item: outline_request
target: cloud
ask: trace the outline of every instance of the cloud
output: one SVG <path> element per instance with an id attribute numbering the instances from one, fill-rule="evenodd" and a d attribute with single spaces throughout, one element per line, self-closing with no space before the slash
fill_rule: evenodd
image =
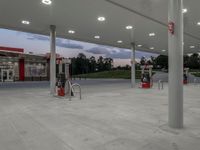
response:
<path id="1" fill-rule="evenodd" d="M 109 57 L 115 59 L 130 59 L 131 57 L 131 50 L 126 49 L 114 48 L 107 47 L 103 46 L 103 47 L 101 46 L 97 46 L 99 47 L 94 47 L 86 51 L 93 54 L 97 54 L 102 55 L 106 57 Z M 140 58 L 139 59 L 144 56 L 148 58 L 150 58 L 152 56 L 158 56 L 155 54 L 144 52 L 136 51 L 136 58 Z"/>
<path id="2" fill-rule="evenodd" d="M 94 54 L 100 54 L 109 55 L 110 53 L 110 52 L 107 48 L 103 47 L 101 47 L 97 46 L 99 47 L 94 47 L 88 50 L 85 50 L 88 52 Z"/>
<path id="3" fill-rule="evenodd" d="M 48 37 L 43 35 L 31 34 L 27 33 L 26 36 L 27 34 L 27 39 L 30 40 L 35 40 L 44 41 L 48 41 L 51 39 Z"/>
<path id="4" fill-rule="evenodd" d="M 107 56 L 112 58 L 115 59 L 130 59 L 131 53 L 131 51 L 120 50 L 120 51 L 113 53 L 112 53 L 109 55 Z"/>
<path id="5" fill-rule="evenodd" d="M 106 56 L 104 57 L 109 57 L 115 59 L 119 59 L 117 58 L 124 59 L 129 59 L 131 54 L 131 52 L 129 51 L 117 48 L 112 48 L 104 46 L 103 47 L 101 46 L 97 46 L 99 47 L 94 47 L 86 51 L 91 53 L 94 54 L 100 54 Z"/>
<path id="6" fill-rule="evenodd" d="M 136 51 L 136 58 L 141 58 L 145 56 L 146 58 L 150 58 L 151 56 L 156 57 L 158 56 L 158 54 L 150 53 L 146 52 Z"/>
<path id="7" fill-rule="evenodd" d="M 77 44 L 70 40 L 60 39 L 62 38 L 57 38 L 56 41 L 56 45 L 59 47 L 66 48 L 79 49 L 83 49 L 83 46 L 81 44 Z M 50 38 L 46 36 L 40 35 L 30 34 L 26 34 L 28 35 L 27 39 L 29 40 L 33 40 L 46 41 L 50 41 Z"/>
<path id="8" fill-rule="evenodd" d="M 131 50 L 118 48 L 113 47 L 109 46 L 101 45 L 93 45 L 95 46 L 87 50 L 84 50 L 87 52 L 96 55 L 101 55 L 105 57 L 109 57 L 115 59 L 130 59 L 131 55 Z M 56 44 L 58 47 L 65 48 L 78 49 L 83 50 L 84 48 L 84 43 L 79 42 L 71 40 L 61 39 L 63 38 L 57 38 L 56 40 Z M 27 39 L 30 40 L 48 41 L 49 43 L 50 39 L 48 36 L 47 36 L 35 34 L 31 34 L 27 33 Z M 144 56 L 145 56 L 148 58 L 152 56 L 156 56 L 157 55 L 145 52 L 136 51 L 136 58 L 140 58 Z"/>
<path id="9" fill-rule="evenodd" d="M 60 47 L 65 48 L 79 49 L 83 49 L 84 48 L 81 44 L 77 44 L 71 41 L 72 40 L 66 40 L 68 41 L 59 38 L 59 39 L 56 40 L 56 45 Z"/>

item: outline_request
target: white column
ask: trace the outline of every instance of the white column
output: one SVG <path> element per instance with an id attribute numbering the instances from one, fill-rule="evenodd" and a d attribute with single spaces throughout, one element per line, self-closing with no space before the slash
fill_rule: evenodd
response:
<path id="1" fill-rule="evenodd" d="M 131 86 L 133 89 L 136 85 L 136 84 L 135 77 L 136 79 L 135 74 L 136 74 L 135 71 L 135 43 L 131 43 L 131 51 L 132 49 L 131 54 Z"/>
<path id="2" fill-rule="evenodd" d="M 56 76 L 56 26 L 54 25 L 50 25 L 50 49 L 51 53 L 50 64 L 50 91 L 53 96 L 55 93 Z"/>
<path id="3" fill-rule="evenodd" d="M 168 18 L 169 22 L 174 23 L 174 33 L 168 33 L 168 39 L 169 59 L 169 108 L 169 126 L 173 128 L 183 128 L 183 15 L 182 11 L 183 7 L 183 3 L 182 0 L 169 0 L 168 14 Z"/>

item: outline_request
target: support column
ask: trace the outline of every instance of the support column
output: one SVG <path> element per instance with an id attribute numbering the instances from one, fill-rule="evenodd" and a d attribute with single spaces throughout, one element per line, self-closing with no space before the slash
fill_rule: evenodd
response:
<path id="1" fill-rule="evenodd" d="M 50 25 L 50 49 L 51 53 L 50 62 L 50 92 L 53 96 L 55 94 L 56 80 L 56 26 L 54 25 Z"/>
<path id="2" fill-rule="evenodd" d="M 169 126 L 173 128 L 183 128 L 183 15 L 182 11 L 183 7 L 183 1 L 181 0 L 169 0 L 168 14 L 169 24 L 168 42 L 169 56 L 169 108 L 169 117 L 168 115 Z"/>
<path id="3" fill-rule="evenodd" d="M 136 72 L 135 74 L 135 43 L 131 43 L 131 51 L 132 49 L 131 54 L 131 87 L 134 88 L 135 88 L 136 84 L 135 77 Z"/>

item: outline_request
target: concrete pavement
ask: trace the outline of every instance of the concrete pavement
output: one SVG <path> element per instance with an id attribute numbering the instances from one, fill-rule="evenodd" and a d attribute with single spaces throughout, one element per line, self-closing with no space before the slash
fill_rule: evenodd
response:
<path id="1" fill-rule="evenodd" d="M 151 150 L 197 150 L 200 146 L 200 102 L 199 95 L 200 86 L 194 85 L 188 85 L 184 87 L 184 103 L 185 125 L 183 130 L 175 130 L 168 127 L 167 120 L 168 101 L 167 96 L 168 91 L 166 84 L 164 90 L 159 91 L 155 84 L 155 88 L 147 90 L 139 89 L 131 89 L 129 82 L 121 80 L 110 81 L 100 80 L 96 81 L 94 80 L 87 84 L 82 84 L 83 92 L 83 100 L 79 101 L 78 97 L 71 100 L 54 98 L 49 95 L 49 89 L 44 87 L 32 88 L 20 88 L 0 89 L 0 149 L 5 150 Z M 96 83 L 101 82 L 101 84 Z"/>

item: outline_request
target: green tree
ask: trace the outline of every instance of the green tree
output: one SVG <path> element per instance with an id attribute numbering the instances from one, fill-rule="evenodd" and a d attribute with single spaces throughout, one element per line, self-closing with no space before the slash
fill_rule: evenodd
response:
<path id="1" fill-rule="evenodd" d="M 147 61 L 145 57 L 143 56 L 140 61 L 141 66 L 142 65 L 145 65 Z"/>
<path id="2" fill-rule="evenodd" d="M 104 70 L 107 70 L 108 71 L 112 69 L 113 65 L 113 59 L 111 58 L 105 58 L 104 61 Z"/>
<path id="3" fill-rule="evenodd" d="M 191 69 L 199 69 L 200 67 L 200 58 L 198 53 L 193 53 L 195 54 L 192 54 L 189 58 L 186 63 L 188 63 L 185 65 Z"/>
<path id="4" fill-rule="evenodd" d="M 86 57 L 83 53 L 79 53 L 76 60 L 76 69 L 78 74 L 82 74 L 86 73 L 87 62 L 87 58 Z"/>
<path id="5" fill-rule="evenodd" d="M 163 68 L 168 69 L 168 56 L 163 55 L 159 55 L 155 60 L 156 69 L 157 68 Z"/>
<path id="6" fill-rule="evenodd" d="M 90 56 L 89 63 L 89 72 L 95 72 L 97 68 L 97 64 L 96 60 L 94 56 L 92 56 L 91 58 Z"/>
<path id="7" fill-rule="evenodd" d="M 184 55 L 184 67 L 189 68 L 189 61 L 190 57 L 188 55 Z"/>
<path id="8" fill-rule="evenodd" d="M 97 65 L 98 71 L 103 71 L 104 69 L 104 58 L 101 56 L 100 56 L 97 62 Z"/>

